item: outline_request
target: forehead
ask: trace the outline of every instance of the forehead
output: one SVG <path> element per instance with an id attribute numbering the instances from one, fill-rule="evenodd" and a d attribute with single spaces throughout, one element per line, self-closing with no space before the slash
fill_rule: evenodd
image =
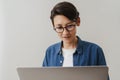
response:
<path id="1" fill-rule="evenodd" d="M 64 25 L 71 23 L 72 21 L 68 19 L 68 18 L 63 15 L 56 15 L 53 20 L 54 21 L 54 25 L 61 25 L 59 24 Z"/>

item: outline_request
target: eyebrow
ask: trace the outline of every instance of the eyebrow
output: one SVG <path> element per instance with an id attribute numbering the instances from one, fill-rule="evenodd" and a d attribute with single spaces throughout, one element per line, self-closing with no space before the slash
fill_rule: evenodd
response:
<path id="1" fill-rule="evenodd" d="M 64 25 L 69 25 L 74 22 L 70 22 Z M 58 26 L 63 27 L 61 24 L 57 24 L 57 28 Z"/>

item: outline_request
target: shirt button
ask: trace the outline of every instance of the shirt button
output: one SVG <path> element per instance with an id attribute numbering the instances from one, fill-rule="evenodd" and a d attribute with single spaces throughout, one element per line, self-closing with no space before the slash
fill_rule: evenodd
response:
<path id="1" fill-rule="evenodd" d="M 59 62 L 62 63 L 62 60 Z"/>

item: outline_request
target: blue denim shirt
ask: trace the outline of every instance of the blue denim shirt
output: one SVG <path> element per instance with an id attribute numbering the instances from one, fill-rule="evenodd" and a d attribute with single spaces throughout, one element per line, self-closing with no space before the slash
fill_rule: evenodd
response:
<path id="1" fill-rule="evenodd" d="M 73 55 L 73 65 L 76 66 L 93 66 L 106 65 L 106 62 L 104 54 L 102 48 L 97 45 L 96 44 L 85 41 L 82 41 L 78 36 L 78 42 L 76 50 L 74 54 Z M 62 66 L 64 60 L 64 56 L 63 58 L 61 47 L 62 49 L 62 41 L 60 42 L 50 46 L 46 51 L 45 57 L 43 63 L 43 67 L 47 67 L 58 66 Z"/>

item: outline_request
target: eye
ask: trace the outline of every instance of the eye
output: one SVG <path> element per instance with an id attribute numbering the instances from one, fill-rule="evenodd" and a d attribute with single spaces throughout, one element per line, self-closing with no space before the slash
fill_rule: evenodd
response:
<path id="1" fill-rule="evenodd" d="M 76 25 L 70 24 L 72 25 L 68 25 L 67 28 L 71 28 L 75 26 Z"/>
<path id="2" fill-rule="evenodd" d="M 63 29 L 63 27 L 56 27 L 56 29 Z"/>

